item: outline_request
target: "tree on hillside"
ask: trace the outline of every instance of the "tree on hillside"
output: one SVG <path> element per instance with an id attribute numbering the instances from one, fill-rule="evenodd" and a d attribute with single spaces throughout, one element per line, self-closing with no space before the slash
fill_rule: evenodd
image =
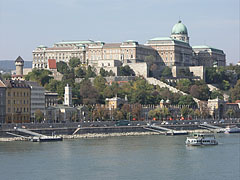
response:
<path id="1" fill-rule="evenodd" d="M 179 99 L 179 101 L 178 105 L 187 105 L 191 107 L 192 107 L 196 106 L 196 103 L 191 96 L 187 95 L 183 95 L 185 96 L 181 96 Z"/>
<path id="2" fill-rule="evenodd" d="M 100 75 L 101 76 L 98 76 L 95 78 L 93 82 L 94 86 L 100 94 L 103 94 L 103 92 L 106 87 L 106 82 L 107 82 L 105 78 Z"/>
<path id="3" fill-rule="evenodd" d="M 51 71 L 42 69 L 33 69 L 32 72 L 29 72 L 28 75 L 25 76 L 25 78 L 27 81 L 31 80 L 29 81 L 34 81 L 39 83 L 40 85 L 45 86 L 43 85 L 48 84 L 51 79 L 52 79 L 54 78 L 49 76 L 53 73 Z"/>
<path id="4" fill-rule="evenodd" d="M 109 72 L 104 69 L 105 68 L 100 68 L 100 75 L 104 77 L 112 76 L 116 76 L 115 75 L 111 69 Z"/>
<path id="5" fill-rule="evenodd" d="M 215 90 L 211 92 L 210 98 L 212 99 L 216 99 L 217 97 L 222 100 L 224 99 L 224 97 L 222 93 L 220 92 L 222 91 L 216 90 Z"/>
<path id="6" fill-rule="evenodd" d="M 210 91 L 207 85 L 205 84 L 201 85 L 192 85 L 189 92 L 190 92 L 191 95 L 196 98 L 202 100 L 208 100 L 210 96 Z"/>
<path id="7" fill-rule="evenodd" d="M 131 95 L 131 101 L 132 103 L 149 104 L 154 104 L 154 97 L 152 95 L 153 89 L 154 91 L 154 86 L 149 84 L 145 79 L 140 79 L 140 78 L 133 82 L 133 90 Z"/>
<path id="8" fill-rule="evenodd" d="M 96 73 L 94 68 L 89 65 L 87 68 L 86 73 L 86 78 L 96 77 Z"/>
<path id="9" fill-rule="evenodd" d="M 88 105 L 89 104 L 96 104 L 97 102 L 97 98 L 98 100 L 99 95 L 95 87 L 93 86 L 92 85 L 89 79 L 84 79 L 80 84 L 80 95 L 82 96 L 83 102 L 83 103 Z"/>
<path id="10" fill-rule="evenodd" d="M 236 85 L 234 86 L 235 87 L 230 90 L 231 99 L 234 103 L 236 100 L 240 100 L 240 80 L 238 80 Z"/>
<path id="11" fill-rule="evenodd" d="M 69 66 L 72 68 L 78 67 L 81 63 L 79 58 L 74 57 L 72 58 L 71 58 L 69 62 Z"/>
<path id="12" fill-rule="evenodd" d="M 135 74 L 133 70 L 127 65 L 123 66 L 121 66 L 119 72 L 119 76 L 135 76 Z"/>
<path id="13" fill-rule="evenodd" d="M 57 67 L 57 71 L 61 73 L 61 74 L 65 74 L 69 72 L 70 70 L 67 64 L 68 63 L 66 63 L 62 61 L 56 63 Z"/>
<path id="14" fill-rule="evenodd" d="M 172 73 L 171 68 L 170 69 L 167 65 L 163 70 L 161 74 L 162 77 L 172 77 Z"/>
<path id="15" fill-rule="evenodd" d="M 78 78 L 84 78 L 86 75 L 86 69 L 82 67 L 80 67 L 76 69 L 75 72 L 75 76 Z"/>
<path id="16" fill-rule="evenodd" d="M 177 82 L 177 86 L 176 87 L 180 90 L 186 93 L 189 93 L 189 89 L 192 84 L 192 82 L 188 79 L 182 79 Z"/>

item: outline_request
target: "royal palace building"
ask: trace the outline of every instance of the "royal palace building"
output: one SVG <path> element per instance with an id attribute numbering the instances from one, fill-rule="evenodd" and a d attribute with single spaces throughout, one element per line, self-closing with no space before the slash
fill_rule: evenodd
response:
<path id="1" fill-rule="evenodd" d="M 68 63 L 71 58 L 75 57 L 79 58 L 82 63 L 98 67 L 99 65 L 99 61 L 112 60 L 117 60 L 123 63 L 137 63 L 144 62 L 148 56 L 152 56 L 162 66 L 212 66 L 216 65 L 221 66 L 225 66 L 226 60 L 224 52 L 221 50 L 207 46 L 190 46 L 187 27 L 180 21 L 173 26 L 170 37 L 158 37 L 150 39 L 143 45 L 135 41 L 130 40 L 119 43 L 107 43 L 99 41 L 88 40 L 80 41 L 64 41 L 56 43 L 51 47 L 47 47 L 43 45 L 38 46 L 33 52 L 33 68 L 38 68 L 49 69 L 48 60 L 54 58 L 56 62 L 63 61 Z"/>

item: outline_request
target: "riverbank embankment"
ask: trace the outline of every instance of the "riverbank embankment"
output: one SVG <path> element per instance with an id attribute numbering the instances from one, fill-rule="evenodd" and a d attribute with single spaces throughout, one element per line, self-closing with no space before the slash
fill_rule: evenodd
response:
<path id="1" fill-rule="evenodd" d="M 98 127 L 81 127 L 77 126 L 73 127 L 61 127 L 47 126 L 49 127 L 39 128 L 29 128 L 23 127 L 33 132 L 49 136 L 54 135 L 52 134 L 57 135 L 63 137 L 63 139 L 67 139 L 88 138 L 100 138 L 105 137 L 126 136 L 130 136 L 153 135 L 158 135 L 163 134 L 165 133 L 158 132 L 154 132 L 144 128 L 146 127 L 144 126 L 120 126 Z M 13 129 L 6 128 L 0 130 L 0 141 L 21 141 L 28 140 L 30 136 L 26 133 L 20 132 L 13 128 Z M 188 132 L 189 133 L 200 132 L 207 133 L 211 131 L 201 128 L 197 125 L 170 125 L 166 126 L 165 124 L 165 128 L 166 127 L 173 130 L 184 130 Z"/>

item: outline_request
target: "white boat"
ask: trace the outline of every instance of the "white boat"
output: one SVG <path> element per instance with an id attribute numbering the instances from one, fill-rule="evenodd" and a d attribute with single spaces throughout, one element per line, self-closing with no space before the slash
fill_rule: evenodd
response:
<path id="1" fill-rule="evenodd" d="M 217 145 L 218 143 L 214 135 L 212 134 L 193 134 L 193 136 L 189 137 L 187 137 L 186 142 L 185 140 L 186 145 L 196 146 L 205 145 Z"/>
<path id="2" fill-rule="evenodd" d="M 240 128 L 235 125 L 231 125 L 233 126 L 227 126 L 225 129 L 225 133 L 240 133 Z"/>
<path id="3" fill-rule="evenodd" d="M 31 141 L 34 142 L 42 142 L 57 141 L 61 141 L 64 139 L 62 137 L 58 136 L 42 136 L 36 137 L 36 136 L 32 138 Z"/>

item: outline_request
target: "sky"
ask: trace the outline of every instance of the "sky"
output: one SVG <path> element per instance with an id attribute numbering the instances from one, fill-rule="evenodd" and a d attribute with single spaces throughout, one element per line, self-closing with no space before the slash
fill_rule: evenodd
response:
<path id="1" fill-rule="evenodd" d="M 240 59 L 240 36 L 239 38 L 240 29 L 239 20 L 240 22 L 239 0 L 140 0 L 0 0 L 0 60 L 14 60 L 20 55 L 25 61 L 32 61 L 32 52 L 38 45 L 44 45 L 51 47 L 55 43 L 64 40 L 85 40 L 89 39 L 107 42 L 121 42 L 127 40 L 135 40 L 143 44 L 149 39 L 156 37 L 170 37 L 172 26 L 181 19 L 182 23 L 186 25 L 190 39 L 190 45 L 205 45 L 224 50 L 227 59 L 227 63 L 237 63 Z"/>

